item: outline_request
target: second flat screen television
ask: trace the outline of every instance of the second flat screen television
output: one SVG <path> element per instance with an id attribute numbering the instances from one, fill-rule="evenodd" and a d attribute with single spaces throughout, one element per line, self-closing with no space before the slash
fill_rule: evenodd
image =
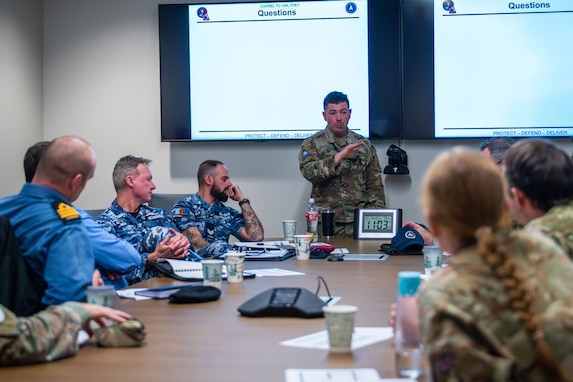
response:
<path id="1" fill-rule="evenodd" d="M 529 137 L 560 137 L 573 135 L 573 52 L 570 41 L 573 34 L 573 2 L 565 0 L 546 2 L 483 0 L 403 0 L 403 138 L 480 138 L 498 136 Z"/>

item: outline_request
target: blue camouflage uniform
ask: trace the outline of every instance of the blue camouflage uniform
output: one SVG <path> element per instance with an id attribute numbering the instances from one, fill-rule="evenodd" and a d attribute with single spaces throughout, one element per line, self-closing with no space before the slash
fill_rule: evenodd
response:
<path id="1" fill-rule="evenodd" d="M 204 257 L 212 257 L 226 252 L 233 247 L 228 242 L 230 235 L 240 238 L 239 231 L 245 227 L 245 221 L 242 214 L 234 209 L 224 205 L 221 201 L 216 201 L 212 206 L 201 198 L 200 193 L 195 193 L 175 203 L 172 209 L 171 213 L 177 226 L 182 232 L 191 227 L 196 227 L 201 234 L 203 239 L 211 244 L 198 250 L 198 253 Z"/>
<path id="2" fill-rule="evenodd" d="M 42 300 L 43 305 L 52 305 L 59 304 L 69 301 L 85 301 L 87 285 L 91 285 L 94 268 L 94 256 L 90 240 L 77 210 L 73 208 L 68 200 L 58 192 L 48 187 L 28 183 L 23 186 L 19 194 L 6 197 L 0 200 L 0 215 L 8 218 L 12 225 L 23 255 L 31 269 L 46 282 L 46 288 Z"/>
<path id="3" fill-rule="evenodd" d="M 137 249 L 140 255 L 140 261 L 139 266 L 132 271 L 126 274 L 126 280 L 131 284 L 160 275 L 162 273 L 153 267 L 147 267 L 147 258 L 155 249 L 158 243 L 167 237 L 169 227 L 178 230 L 171 216 L 161 208 L 153 208 L 143 203 L 135 216 L 127 212 L 114 200 L 109 208 L 99 215 L 97 221 L 105 230 L 128 242 Z M 199 261 L 203 259 L 190 249 L 187 260 L 194 261 Z"/>
<path id="4" fill-rule="evenodd" d="M 129 243 L 109 233 L 100 225 L 86 212 L 80 209 L 76 208 L 79 212 L 93 247 L 96 268 L 101 271 L 106 270 L 119 273 L 121 276 L 115 280 L 111 280 L 106 276 L 105 272 L 101 272 L 102 279 L 106 285 L 113 285 L 115 289 L 120 289 L 128 286 L 128 282 L 123 275 L 132 271 L 139 266 L 141 259 L 138 251 Z"/>

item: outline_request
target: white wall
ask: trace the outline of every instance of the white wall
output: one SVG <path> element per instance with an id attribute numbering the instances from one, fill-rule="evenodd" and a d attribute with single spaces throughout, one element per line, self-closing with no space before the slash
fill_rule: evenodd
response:
<path id="1" fill-rule="evenodd" d="M 39 1 L 0 0 L 0 112 L 0 122 L 6 136 L 14 137 L 12 141 L 4 139 L 0 142 L 0 157 L 4 182 L 0 186 L 1 194 L 17 192 L 23 180 L 20 163 L 25 148 L 39 139 L 49 139 L 66 134 L 79 135 L 91 142 L 98 154 L 98 167 L 95 175 L 76 204 L 86 209 L 106 208 L 115 196 L 110 175 L 116 160 L 127 153 L 152 158 L 154 179 L 160 193 L 191 193 L 197 190 L 196 170 L 199 163 L 206 159 L 219 159 L 227 164 L 233 181 L 240 186 L 264 224 L 267 238 L 282 236 L 280 220 L 287 218 L 297 218 L 302 229 L 304 207 L 310 193 L 310 184 L 303 179 L 298 170 L 297 154 L 300 142 L 161 143 L 160 136 L 159 70 L 157 17 L 158 0 L 43 0 L 43 18 Z M 461 143 L 478 148 L 479 140 L 399 141 L 374 142 L 383 166 L 387 163 L 386 150 L 391 143 L 399 143 L 408 152 L 411 174 L 407 176 L 383 176 L 389 206 L 403 208 L 406 220 L 423 220 L 418 201 L 420 183 L 429 163 L 436 154 Z M 560 143 L 569 152 L 573 149 L 569 139 L 561 139 Z M 4 45 L 9 45 L 11 57 L 5 66 Z M 38 29 L 43 20 L 43 55 Z M 12 35 L 5 40 L 6 18 Z M 248 123 L 248 112 L 236 122 Z M 40 129 L 43 99 L 43 136 Z M 43 66 L 43 97 L 40 71 Z M 6 80 L 11 84 L 10 89 L 3 87 Z"/>
<path id="2" fill-rule="evenodd" d="M 24 180 L 22 161 L 26 149 L 33 143 L 42 139 L 42 15 L 41 1 L 36 0 L 0 0 L 0 127 L 2 134 L 0 141 L 0 175 L 2 179 L 0 183 L 0 195 L 12 194 L 19 191 Z"/>

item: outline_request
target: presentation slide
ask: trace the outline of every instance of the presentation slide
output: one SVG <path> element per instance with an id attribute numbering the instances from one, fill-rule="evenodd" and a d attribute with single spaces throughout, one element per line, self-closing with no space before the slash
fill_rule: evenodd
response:
<path id="1" fill-rule="evenodd" d="M 493 0 L 447 0 L 434 2 L 434 84 L 436 137 L 476 137 L 499 136 L 533 137 L 548 136 L 573 136 L 573 50 L 570 45 L 573 34 L 573 0 L 556 0 L 543 2 L 527 1 L 517 2 Z"/>
<path id="2" fill-rule="evenodd" d="M 189 6 L 190 106 L 192 140 L 235 139 L 240 140 L 297 139 L 305 138 L 324 128 L 326 124 L 322 116 L 322 102 L 326 94 L 336 89 L 348 95 L 352 112 L 349 128 L 368 138 L 369 133 L 368 20 L 367 0 L 351 1 L 328 1 L 260 3 L 206 4 Z"/>

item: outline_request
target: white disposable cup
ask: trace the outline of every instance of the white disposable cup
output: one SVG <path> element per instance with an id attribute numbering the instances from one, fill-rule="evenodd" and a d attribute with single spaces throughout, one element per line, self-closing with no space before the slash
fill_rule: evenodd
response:
<path id="1" fill-rule="evenodd" d="M 209 259 L 207 260 L 202 260 L 203 278 L 203 285 L 208 286 L 214 286 L 220 289 L 222 288 L 222 267 L 224 263 L 224 260 Z"/>
<path id="2" fill-rule="evenodd" d="M 355 315 L 358 309 L 356 306 L 350 305 L 334 305 L 332 306 L 324 306 L 322 309 L 326 319 L 326 328 L 328 333 L 329 343 L 329 350 L 332 352 L 351 352 L 352 337 L 354 330 Z"/>
<path id="3" fill-rule="evenodd" d="M 443 253 L 439 246 L 425 246 L 423 249 L 423 253 L 425 273 L 426 279 L 430 278 L 437 270 L 441 268 L 442 263 L 442 259 Z"/>
<path id="4" fill-rule="evenodd" d="M 293 240 L 296 232 L 296 227 L 297 221 L 295 220 L 284 220 L 282 221 L 283 227 L 283 231 L 285 240 Z"/>
<path id="5" fill-rule="evenodd" d="M 230 252 L 225 253 L 225 261 L 227 276 L 227 283 L 241 283 L 243 280 L 243 274 L 245 263 L 245 253 L 233 251 L 228 251 Z"/>
<path id="6" fill-rule="evenodd" d="M 110 307 L 114 307 L 115 291 L 114 286 L 108 285 L 102 286 L 88 286 L 86 292 L 86 298 L 88 303 Z"/>
<path id="7" fill-rule="evenodd" d="M 296 256 L 297 260 L 310 260 L 310 246 L 313 236 L 311 235 L 294 235 L 295 248 L 296 252 Z"/>

